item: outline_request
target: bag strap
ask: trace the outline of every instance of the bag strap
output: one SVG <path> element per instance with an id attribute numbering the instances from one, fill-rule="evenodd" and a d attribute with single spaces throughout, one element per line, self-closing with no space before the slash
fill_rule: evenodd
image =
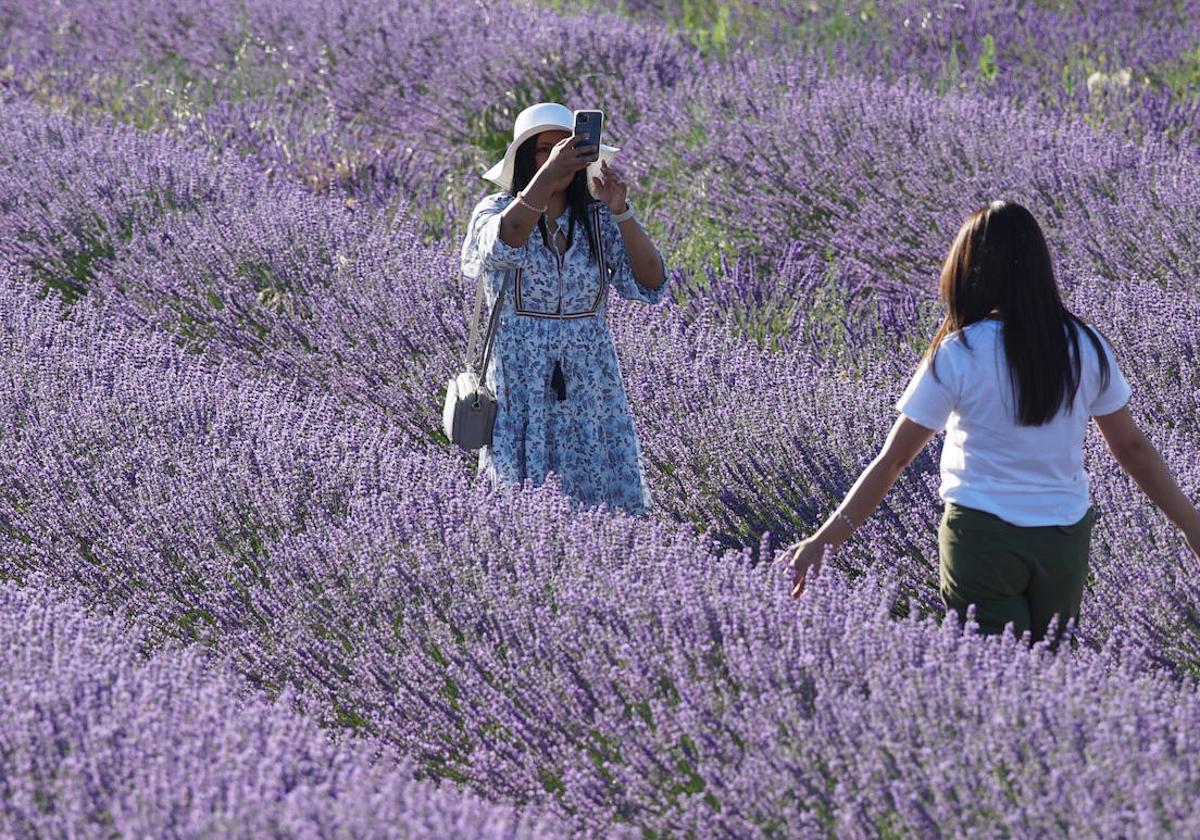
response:
<path id="1" fill-rule="evenodd" d="M 601 216 L 600 209 L 603 203 L 597 200 L 593 202 L 590 208 L 592 219 L 592 230 L 594 253 L 599 275 L 599 286 L 596 299 L 592 307 L 593 312 L 598 311 L 608 286 L 608 275 L 607 266 L 603 249 L 603 238 L 601 228 Z"/>
<path id="2" fill-rule="evenodd" d="M 510 272 L 506 271 L 503 281 L 490 317 L 484 347 L 484 354 L 478 374 L 481 381 L 486 375 L 487 369 L 494 346 L 499 317 L 502 309 L 504 296 L 509 282 Z"/>
<path id="3" fill-rule="evenodd" d="M 481 382 L 486 373 L 493 347 L 504 296 L 509 282 L 510 272 L 506 271 L 496 302 L 492 309 L 483 342 L 483 358 L 477 367 L 475 360 L 479 335 L 479 316 L 482 304 L 485 276 L 481 275 L 477 286 L 468 342 L 466 365 L 468 370 L 473 371 Z"/>
<path id="4" fill-rule="evenodd" d="M 477 343 L 479 336 L 479 318 L 483 300 L 485 275 L 481 270 L 476 289 L 472 314 L 468 323 L 469 333 L 465 362 L 467 368 L 471 369 L 475 356 Z"/>

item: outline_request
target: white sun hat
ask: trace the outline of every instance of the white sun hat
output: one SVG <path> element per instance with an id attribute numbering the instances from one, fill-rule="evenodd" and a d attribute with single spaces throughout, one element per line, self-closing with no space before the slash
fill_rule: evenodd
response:
<path id="1" fill-rule="evenodd" d="M 574 131 L 574 116 L 570 110 L 558 103 L 539 103 L 526 108 L 516 117 L 512 142 L 508 145 L 503 159 L 486 171 L 483 177 L 507 191 L 511 190 L 515 171 L 515 157 L 517 150 L 527 139 L 545 131 Z M 588 165 L 589 187 L 593 178 L 599 175 L 601 162 L 610 161 L 619 148 L 606 145 L 602 143 L 600 147 L 600 159 Z"/>

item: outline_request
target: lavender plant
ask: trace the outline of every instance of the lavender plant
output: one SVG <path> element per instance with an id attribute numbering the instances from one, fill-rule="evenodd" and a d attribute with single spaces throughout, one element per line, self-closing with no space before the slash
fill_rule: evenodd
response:
<path id="1" fill-rule="evenodd" d="M 961 633 L 935 599 L 936 468 L 928 450 L 802 601 L 792 602 L 771 555 L 820 519 L 874 452 L 935 321 L 932 276 L 956 224 L 975 203 L 1002 195 L 1032 206 L 1045 224 L 1072 307 L 1106 333 L 1135 389 L 1134 409 L 1189 494 L 1200 494 L 1194 212 L 1200 193 L 1187 91 L 1188 3 L 1079 12 L 1061 5 L 977 4 L 903 21 L 916 7 L 779 8 L 741 3 L 697 50 L 664 24 L 511 3 L 377 4 L 144 0 L 39 10 L 13 1 L 0 13 L 0 579 L 0 623 L 12 637 L 0 700 L 27 725 L 1 737 L 0 811 L 18 833 L 263 833 L 796 835 L 1162 836 L 1195 834 L 1200 610 L 1193 559 L 1093 436 L 1086 453 L 1098 517 L 1091 578 L 1073 648 L 1058 654 Z M 456 279 L 453 233 L 482 189 L 475 175 L 503 149 L 513 111 L 539 97 L 600 102 L 640 184 L 639 204 L 673 256 L 675 304 L 650 313 L 613 301 L 610 314 L 658 510 L 645 520 L 578 508 L 553 487 L 491 491 L 437 433 L 439 387 L 460 362 L 468 287 Z M 214 744 L 263 742 L 276 767 L 253 767 L 243 752 L 213 770 Z M 165 779 L 186 803 L 170 811 L 144 797 Z M 221 775 L 255 792 L 242 800 L 220 799 Z M 74 642 L 67 662 L 31 627 Z M 159 744 L 175 744 L 188 761 L 167 769 Z M 64 708 L 55 695 L 95 697 L 93 706 Z M 139 731 L 101 723 L 138 714 Z M 1180 23 L 1151 46 L 1163 20 Z"/>
<path id="2" fill-rule="evenodd" d="M 960 219 L 975 207 L 1000 195 L 1021 200 L 1042 218 L 1065 278 L 1086 272 L 1121 282 L 1132 274 L 1189 283 L 1197 247 L 1187 220 L 1200 181 L 1194 156 L 1152 140 L 1140 145 L 1091 128 L 1076 118 L 1048 115 L 976 94 L 935 95 L 912 84 L 820 79 L 807 67 L 757 60 L 746 62 L 732 78 L 691 80 L 686 107 L 671 99 L 647 125 L 641 143 L 657 153 L 642 160 L 644 180 L 655 185 L 688 264 L 710 264 L 722 252 L 757 251 L 773 262 L 796 240 L 846 271 L 867 274 L 878 290 L 928 285 Z M 677 142 L 681 122 L 693 129 L 685 143 Z"/>
<path id="3" fill-rule="evenodd" d="M 1056 661 L 940 628 L 900 594 L 911 573 L 929 573 L 931 555 L 909 556 L 893 536 L 921 541 L 933 524 L 896 527 L 885 516 L 839 564 L 859 580 L 831 575 L 830 588 L 798 604 L 787 599 L 784 574 L 718 547 L 668 515 L 646 521 L 579 509 L 553 491 L 497 492 L 479 486 L 441 453 L 418 455 L 353 424 L 353 411 L 313 412 L 310 399 L 255 379 L 219 379 L 157 329 L 119 323 L 81 300 L 66 321 L 26 283 L 13 282 L 3 299 L 22 301 L 6 318 L 6 446 L 4 531 L 6 574 L 20 578 L 49 569 L 98 607 L 119 594 L 156 632 L 204 642 L 258 687 L 292 691 L 299 708 L 325 725 L 360 730 L 413 757 L 426 772 L 464 781 L 489 796 L 554 809 L 595 833 L 617 824 L 662 832 L 739 833 L 922 831 L 935 824 L 972 832 L 1003 818 L 1015 833 L 1040 833 L 1061 825 L 1135 832 L 1151 818 L 1186 834 L 1197 769 L 1173 744 L 1167 709 L 1196 704 L 1188 673 L 1185 605 L 1198 603 L 1176 543 L 1166 537 L 1105 574 L 1122 584 L 1133 561 L 1153 572 L 1146 600 L 1088 598 L 1084 617 L 1099 629 L 1088 648 Z M 1091 731 L 1099 707 L 1115 721 L 1141 708 L 1136 741 L 1107 727 L 1043 761 L 1048 731 Z M 974 718 L 968 704 L 946 707 L 941 692 L 983 698 L 1007 691 L 1031 717 Z M 1147 760 L 1081 777 L 1052 769 L 1133 744 Z M 698 364 L 744 370 L 757 346 L 742 338 L 742 355 L 707 353 L 693 332 L 672 343 L 667 330 L 662 344 L 692 349 Z M 933 516 L 931 487 L 891 504 L 914 519 Z M 974 744 L 948 791 L 942 755 L 968 736 Z M 232 512 L 268 527 L 238 533 L 222 517 Z M 918 683 L 901 663 L 928 661 L 935 676 Z M 29 392 L 15 383 L 45 382 L 47 370 L 59 371 L 59 386 Z M 1097 801 L 1079 792 L 1102 778 L 1112 782 Z M 113 349 L 72 364 L 88 346 Z M 791 786 L 765 790 L 761 780 L 777 776 Z M 898 684 L 911 693 L 894 717 Z M 947 707 L 959 728 L 945 728 L 939 710 Z M 1173 577 L 1175 601 L 1157 601 Z M 1116 555 L 1135 544 L 1117 532 Z M 65 416 L 40 416 L 41 407 L 57 405 Z M 1011 752 L 988 758 L 997 745 L 1014 744 Z M 1063 706 L 1063 684 L 1080 705 Z M 808 433 L 833 438 L 828 425 Z M 341 440 L 321 436 L 339 426 Z"/>
<path id="4" fill-rule="evenodd" d="M 336 742 L 291 709 L 287 693 L 272 702 L 254 694 L 234 675 L 205 661 L 197 649 L 161 651 L 147 659 L 138 651 L 145 637 L 123 620 L 85 616 L 82 603 L 57 593 L 44 576 L 19 589 L 10 582 L 0 585 L 0 711 L 6 722 L 0 735 L 0 831 L 9 836 L 207 836 L 216 833 L 285 836 L 381 836 L 403 838 L 443 837 L 454 834 L 499 838 L 557 836 L 565 827 L 550 817 L 487 802 L 444 785 L 413 780 L 409 766 L 385 746 L 356 737 Z"/>

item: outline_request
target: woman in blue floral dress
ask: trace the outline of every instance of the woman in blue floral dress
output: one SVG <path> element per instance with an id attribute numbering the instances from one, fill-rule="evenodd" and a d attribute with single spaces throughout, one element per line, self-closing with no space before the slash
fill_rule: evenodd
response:
<path id="1" fill-rule="evenodd" d="M 573 114 L 560 104 L 544 103 L 528 108 L 519 115 L 505 158 L 484 176 L 506 191 L 483 198 L 473 213 L 461 253 L 463 271 L 469 278 L 483 277 L 489 305 L 501 306 L 494 347 L 485 377 L 499 401 L 491 445 L 481 450 L 479 467 L 495 484 L 542 483 L 551 472 L 557 475 L 563 492 L 588 505 L 603 504 L 640 515 L 651 504 L 641 464 L 638 442 L 605 314 L 609 286 L 623 298 L 657 304 L 664 296 L 665 272 L 661 255 L 639 224 L 627 199 L 627 184 L 606 160 L 617 150 L 602 146 L 600 160 L 588 167 L 597 150 L 583 136 L 573 136 Z"/>

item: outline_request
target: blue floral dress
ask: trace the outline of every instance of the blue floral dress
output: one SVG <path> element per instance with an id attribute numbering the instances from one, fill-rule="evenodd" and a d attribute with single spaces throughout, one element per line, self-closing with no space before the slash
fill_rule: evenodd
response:
<path id="1" fill-rule="evenodd" d="M 623 298 L 657 304 L 664 296 L 665 283 L 657 289 L 642 288 L 635 280 L 618 226 L 605 205 L 599 205 L 600 239 L 604 278 L 590 247 L 583 224 L 578 225 L 561 260 L 536 227 L 523 247 L 511 248 L 499 237 L 500 213 L 514 199 L 506 194 L 494 194 L 481 201 L 474 211 L 461 251 L 462 271 L 470 278 L 484 277 L 488 306 L 494 306 L 503 285 L 504 290 L 495 342 L 485 379 L 499 399 L 492 444 L 480 451 L 479 469 L 495 484 L 542 483 L 551 471 L 558 476 L 563 492 L 588 505 L 602 504 L 639 514 L 650 508 L 650 497 L 641 464 L 638 441 L 606 319 L 607 285 Z M 556 220 L 561 232 L 569 231 L 569 213 Z"/>

